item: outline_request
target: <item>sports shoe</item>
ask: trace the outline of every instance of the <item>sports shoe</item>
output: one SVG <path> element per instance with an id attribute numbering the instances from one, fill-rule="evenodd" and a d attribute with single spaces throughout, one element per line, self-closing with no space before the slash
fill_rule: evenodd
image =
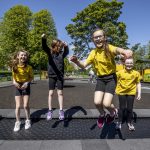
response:
<path id="1" fill-rule="evenodd" d="M 49 110 L 47 114 L 47 120 L 51 120 L 52 118 L 52 110 Z"/>
<path id="2" fill-rule="evenodd" d="M 14 128 L 14 132 L 16 132 L 20 130 L 21 121 L 16 121 L 15 124 Z"/>
<path id="3" fill-rule="evenodd" d="M 110 124 L 110 123 L 114 122 L 116 116 L 118 112 L 118 110 L 116 108 L 114 111 L 114 115 L 107 114 L 106 119 L 106 123 Z"/>
<path id="4" fill-rule="evenodd" d="M 134 125 L 131 123 L 127 123 L 128 127 L 130 131 L 134 131 L 135 129 Z"/>
<path id="5" fill-rule="evenodd" d="M 104 116 L 100 116 L 97 121 L 97 125 L 100 129 L 101 128 L 104 126 L 105 121 L 105 117 Z"/>
<path id="6" fill-rule="evenodd" d="M 63 110 L 59 110 L 59 120 L 64 120 L 64 111 Z"/>
<path id="7" fill-rule="evenodd" d="M 114 127 L 118 130 L 121 130 L 121 122 L 117 122 L 116 125 L 116 127 Z"/>
<path id="8" fill-rule="evenodd" d="M 30 128 L 31 126 L 31 121 L 30 120 L 26 120 L 25 123 L 25 128 L 26 130 Z"/>

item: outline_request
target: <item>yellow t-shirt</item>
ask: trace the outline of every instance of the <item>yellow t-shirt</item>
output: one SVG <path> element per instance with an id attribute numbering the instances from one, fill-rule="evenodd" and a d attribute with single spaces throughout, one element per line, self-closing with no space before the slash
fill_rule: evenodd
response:
<path id="1" fill-rule="evenodd" d="M 17 72 L 12 71 L 12 75 L 16 82 L 18 82 L 22 83 L 30 81 L 32 78 L 33 80 L 33 71 L 31 66 L 29 65 L 25 66 L 27 67 L 21 66 L 18 65 L 17 68 Z"/>
<path id="2" fill-rule="evenodd" d="M 119 71 L 115 74 L 117 74 L 117 81 L 116 94 L 121 95 L 136 95 L 136 88 L 138 83 L 140 82 L 141 78 L 140 73 L 138 71 L 132 70 L 129 72 L 124 69 L 120 71 Z"/>
<path id="3" fill-rule="evenodd" d="M 86 58 L 86 63 L 88 64 L 92 64 L 95 71 L 98 77 L 99 76 L 108 75 L 116 72 L 116 65 L 114 59 L 115 56 L 117 52 L 116 51 L 117 47 L 114 46 L 109 44 L 108 46 L 109 48 L 110 54 L 111 52 L 110 58 L 109 58 L 105 55 L 105 51 L 104 49 L 100 49 L 96 48 L 91 51 L 87 59 Z"/>

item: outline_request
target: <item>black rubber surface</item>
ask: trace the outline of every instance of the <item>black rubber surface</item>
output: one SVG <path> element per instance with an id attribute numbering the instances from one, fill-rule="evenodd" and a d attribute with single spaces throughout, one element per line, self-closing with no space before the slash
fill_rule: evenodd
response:
<path id="1" fill-rule="evenodd" d="M 119 139 L 119 138 L 124 140 L 127 139 L 133 139 L 150 138 L 150 132 L 149 128 L 150 122 L 150 118 L 140 119 L 138 119 L 135 125 L 136 131 L 129 131 L 126 125 L 127 124 L 123 124 L 121 132 L 116 130 L 115 127 L 115 123 L 109 124 L 111 125 L 105 124 L 105 126 L 101 129 L 99 129 L 96 124 L 97 119 L 67 119 L 63 121 L 60 121 L 56 119 L 50 120 L 52 121 L 47 121 L 44 119 L 33 119 L 32 122 L 32 126 L 29 130 L 25 130 L 24 127 L 24 120 L 22 120 L 22 124 L 21 129 L 19 132 L 15 133 L 14 134 L 13 129 L 15 121 L 16 120 L 12 119 L 1 118 L 0 123 L 0 140 L 60 140 L 81 139 Z"/>
<path id="2" fill-rule="evenodd" d="M 67 109 L 74 106 L 80 106 L 84 108 L 85 109 L 95 109 L 95 106 L 93 101 L 95 86 L 95 84 L 87 83 L 89 82 L 82 81 L 83 79 L 81 81 L 75 80 L 68 82 L 66 81 L 64 85 L 64 108 Z M 33 84 L 31 86 L 30 108 L 34 108 L 38 109 L 47 108 L 48 106 L 47 102 L 48 96 L 48 80 L 43 80 L 39 81 L 35 81 L 37 82 Z M 14 97 L 15 93 L 13 85 L 9 87 L 1 87 L 0 90 L 0 109 L 14 109 L 15 107 L 15 102 Z M 150 89 L 149 92 L 142 92 L 142 99 L 141 101 L 137 101 L 135 100 L 134 104 L 134 108 L 139 109 L 150 109 L 150 103 L 149 99 L 150 95 Z M 53 100 L 52 99 L 52 104 L 53 108 L 58 108 L 58 100 L 57 93 L 55 90 Z M 113 102 L 117 108 L 118 106 L 118 98 L 115 94 L 113 101 Z M 145 84 L 145 83 L 141 85 L 143 86 L 150 87 L 150 84 Z"/>

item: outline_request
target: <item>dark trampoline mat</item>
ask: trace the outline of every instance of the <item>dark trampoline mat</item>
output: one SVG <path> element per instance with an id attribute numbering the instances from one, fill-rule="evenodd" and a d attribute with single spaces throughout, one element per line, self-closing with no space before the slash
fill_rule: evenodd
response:
<path id="1" fill-rule="evenodd" d="M 135 139 L 150 138 L 150 132 L 149 128 L 150 122 L 150 118 L 138 118 L 136 123 L 135 124 L 134 122 L 136 131 L 129 131 L 125 123 L 122 126 L 122 130 L 118 132 L 115 128 L 115 123 L 107 124 L 106 123 L 102 129 L 97 128 L 96 119 L 65 119 L 64 121 L 60 121 L 57 119 L 53 119 L 50 121 L 48 121 L 44 119 L 32 119 L 32 126 L 29 130 L 25 130 L 24 127 L 24 120 L 21 120 L 22 123 L 20 131 L 16 133 L 14 132 L 13 131 L 15 120 L 16 119 L 1 118 L 0 123 L 0 140 L 73 140 L 78 139 L 76 140 L 83 139 L 124 139 L 122 140 L 129 139 Z"/>

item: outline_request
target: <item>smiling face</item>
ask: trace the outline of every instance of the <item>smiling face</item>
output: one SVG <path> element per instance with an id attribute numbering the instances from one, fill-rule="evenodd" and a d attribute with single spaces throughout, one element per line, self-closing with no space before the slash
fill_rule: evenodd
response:
<path id="1" fill-rule="evenodd" d="M 126 70 L 130 70 L 133 69 L 134 63 L 133 64 L 133 59 L 131 58 L 127 59 L 125 61 L 125 66 Z"/>
<path id="2" fill-rule="evenodd" d="M 106 37 L 103 30 L 98 30 L 93 33 L 93 37 L 92 38 L 94 43 L 97 48 L 102 48 L 103 46 L 106 42 Z"/>
<path id="3" fill-rule="evenodd" d="M 19 60 L 19 64 L 25 64 L 27 62 L 28 58 L 28 54 L 26 52 L 22 51 L 20 51 L 17 56 L 18 60 Z"/>

